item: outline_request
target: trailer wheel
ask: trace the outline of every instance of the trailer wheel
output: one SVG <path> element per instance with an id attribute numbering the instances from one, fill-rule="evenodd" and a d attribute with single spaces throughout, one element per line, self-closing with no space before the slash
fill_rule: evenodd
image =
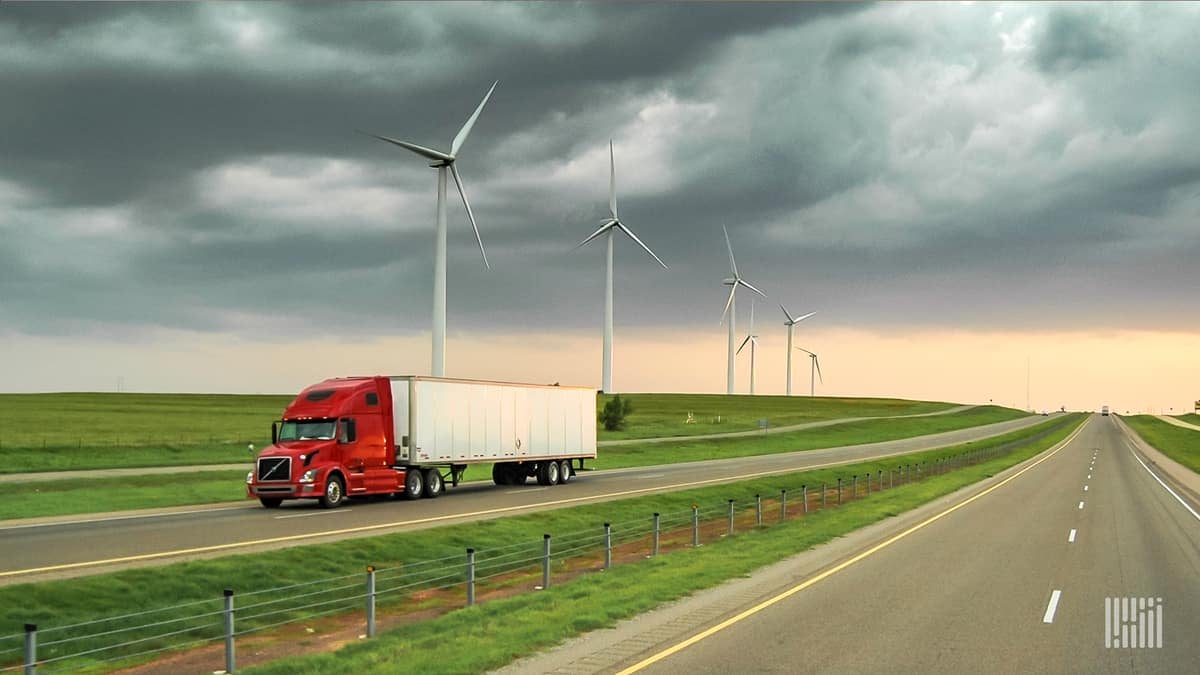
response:
<path id="1" fill-rule="evenodd" d="M 345 500 L 345 488 L 342 479 L 336 475 L 331 475 L 327 481 L 324 493 L 320 500 L 321 506 L 328 509 L 335 508 L 341 505 Z"/>
<path id="2" fill-rule="evenodd" d="M 281 506 L 283 499 L 281 498 L 276 498 L 260 497 L 260 501 L 263 507 L 270 509 L 277 508 Z"/>
<path id="3" fill-rule="evenodd" d="M 548 461 L 539 463 L 538 470 L 538 484 L 545 486 L 551 486 L 559 483 L 559 467 L 557 461 Z"/>
<path id="4" fill-rule="evenodd" d="M 492 477 L 495 484 L 501 486 L 510 484 L 510 476 L 512 473 L 509 469 L 508 465 L 504 463 L 494 463 L 492 471 Z"/>
<path id="5" fill-rule="evenodd" d="M 559 484 L 565 484 L 570 481 L 573 474 L 571 469 L 570 460 L 562 460 L 559 464 Z"/>
<path id="6" fill-rule="evenodd" d="M 508 465 L 508 474 L 509 484 L 516 486 L 524 485 L 528 477 L 526 465 L 513 463 Z"/>
<path id="7" fill-rule="evenodd" d="M 419 468 L 414 467 L 406 471 L 404 495 L 406 499 L 413 500 L 418 499 L 424 494 L 424 480 L 422 472 Z"/>
<path id="8" fill-rule="evenodd" d="M 437 498 L 444 490 L 444 484 L 442 476 L 437 468 L 430 468 L 425 470 L 423 495 L 428 498 Z"/>

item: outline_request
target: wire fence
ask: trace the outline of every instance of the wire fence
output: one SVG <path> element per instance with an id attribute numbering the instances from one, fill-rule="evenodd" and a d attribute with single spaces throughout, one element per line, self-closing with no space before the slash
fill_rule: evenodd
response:
<path id="1" fill-rule="evenodd" d="M 123 667 L 150 660 L 154 655 L 225 642 L 225 670 L 232 672 L 236 666 L 236 639 L 332 615 L 364 615 L 368 636 L 374 636 L 377 604 L 393 608 L 396 615 L 413 610 L 404 603 L 420 594 L 424 600 L 439 600 L 443 610 L 474 604 L 479 587 L 494 595 L 550 587 L 556 569 L 560 579 L 610 567 L 615 559 L 637 559 L 701 545 L 750 529 L 767 527 L 987 460 L 1056 433 L 1060 424 L 1019 440 L 862 474 L 843 476 L 820 485 L 784 484 L 772 495 L 758 495 L 751 501 L 722 500 L 579 531 L 543 535 L 542 541 L 523 541 L 481 550 L 467 549 L 466 554 L 403 562 L 398 565 L 281 586 L 237 592 L 229 588 L 219 597 L 149 608 L 60 626 L 25 625 L 25 631 L 0 636 L 0 672 L 66 672 L 87 668 Z"/>

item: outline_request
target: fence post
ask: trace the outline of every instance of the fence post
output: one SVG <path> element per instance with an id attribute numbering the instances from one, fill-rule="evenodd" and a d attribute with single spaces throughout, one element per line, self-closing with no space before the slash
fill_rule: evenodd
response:
<path id="1" fill-rule="evenodd" d="M 842 478 L 838 476 L 837 483 L 837 502 L 839 506 L 842 504 Z"/>
<path id="2" fill-rule="evenodd" d="M 693 545 L 694 548 L 699 546 L 699 529 L 698 506 L 694 504 L 692 505 Z"/>
<path id="3" fill-rule="evenodd" d="M 806 485 L 802 485 L 802 495 L 803 513 L 806 514 L 808 513 L 808 507 L 807 490 Z"/>
<path id="4" fill-rule="evenodd" d="M 542 589 L 548 589 L 550 585 L 550 546 L 551 534 L 544 534 L 543 547 L 543 570 Z"/>
<path id="5" fill-rule="evenodd" d="M 756 525 L 762 526 L 762 508 L 761 495 L 756 494 Z"/>
<path id="6" fill-rule="evenodd" d="M 785 520 L 787 515 L 787 489 L 781 489 L 780 506 L 780 520 L 781 522 Z"/>
<path id="7" fill-rule="evenodd" d="M 823 511 L 826 507 L 826 503 L 827 499 L 826 495 L 827 491 L 826 483 L 823 481 L 821 485 L 821 507 Z"/>
<path id="8" fill-rule="evenodd" d="M 854 474 L 852 482 L 853 486 L 852 490 L 852 498 L 857 498 L 857 484 L 858 478 L 857 474 Z"/>
<path id="9" fill-rule="evenodd" d="M 234 603 L 233 599 L 234 591 L 229 588 L 223 590 L 224 596 L 224 609 L 223 614 L 225 638 L 225 672 L 230 673 L 235 672 L 235 653 L 234 630 Z"/>
<path id="10" fill-rule="evenodd" d="M 605 557 L 604 566 L 604 570 L 609 570 L 612 565 L 612 553 L 611 530 L 611 524 L 607 522 L 604 525 Z"/>
<path id="11" fill-rule="evenodd" d="M 37 624 L 26 623 L 24 627 L 25 629 L 24 652 L 24 671 L 25 675 L 36 675 L 37 653 Z"/>
<path id="12" fill-rule="evenodd" d="M 734 533 L 734 519 L 735 515 L 734 510 L 734 500 L 729 498 L 728 503 L 728 534 L 731 535 Z"/>
<path id="13" fill-rule="evenodd" d="M 656 557 L 659 553 L 660 535 L 660 512 L 654 512 L 653 517 L 653 548 L 652 555 Z"/>
<path id="14" fill-rule="evenodd" d="M 883 485 L 882 476 L 882 471 L 880 468 L 877 475 L 877 481 L 878 491 L 882 491 L 884 489 Z"/>
<path id="15" fill-rule="evenodd" d="M 865 473 L 866 483 L 866 493 L 868 497 L 871 493 L 871 477 L 869 472 Z"/>
<path id="16" fill-rule="evenodd" d="M 475 550 L 472 548 L 466 548 L 467 558 L 467 607 L 475 605 Z"/>
<path id="17" fill-rule="evenodd" d="M 368 565 L 366 569 L 367 573 L 366 588 L 366 604 L 367 635 L 370 639 L 375 636 L 376 584 L 375 571 L 375 566 Z"/>
<path id="18" fill-rule="evenodd" d="M 891 489 L 894 487 L 894 471 L 889 468 L 889 483 L 888 488 Z"/>

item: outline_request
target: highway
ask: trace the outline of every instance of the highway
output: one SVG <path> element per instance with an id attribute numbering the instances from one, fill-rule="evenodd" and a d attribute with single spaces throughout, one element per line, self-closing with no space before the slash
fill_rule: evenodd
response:
<path id="1" fill-rule="evenodd" d="M 0 525 L 4 545 L 0 554 L 0 585 L 98 573 L 127 567 L 151 565 L 418 529 L 472 520 L 500 517 L 665 491 L 686 489 L 957 444 L 1008 432 L 1042 422 L 1045 418 L 1034 416 L 979 427 L 881 443 L 789 453 L 596 472 L 583 472 L 567 485 L 544 487 L 534 485 L 504 488 L 481 482 L 449 489 L 446 495 L 435 500 L 354 502 L 337 510 L 321 510 L 313 501 L 287 502 L 282 509 L 267 510 L 250 501 L 234 506 L 195 507 L 7 522 Z"/>
<path id="2" fill-rule="evenodd" d="M 1094 416 L 1072 437 L 1052 451 L 948 497 L 789 559 L 745 580 L 740 580 L 512 665 L 508 672 L 730 673 L 735 672 L 1010 672 L 1014 673 L 1197 672 L 1200 649 L 1200 507 L 1173 493 L 1153 475 L 1116 418 Z M 1152 598 L 1162 606 L 1161 620 L 1155 625 L 1106 613 L 1106 598 Z M 1162 648 L 1113 648 L 1109 628 L 1162 634 Z"/>

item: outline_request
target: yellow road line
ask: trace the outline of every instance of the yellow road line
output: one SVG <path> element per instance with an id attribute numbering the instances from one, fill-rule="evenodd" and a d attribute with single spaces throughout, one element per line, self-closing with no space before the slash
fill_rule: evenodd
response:
<path id="1" fill-rule="evenodd" d="M 873 461 L 911 452 L 926 452 L 937 448 L 917 450 L 829 462 L 801 467 L 783 468 L 738 475 L 730 475 L 710 479 L 650 487 L 603 494 L 504 507 L 411 520 L 246 541 L 97 560 L 62 564 L 0 572 L 1 578 L 152 560 L 170 557 L 209 553 L 256 546 L 299 541 L 316 538 L 337 536 L 458 519 L 473 518 L 490 515 L 620 497 L 750 479 L 770 475 L 814 470 L 833 466 Z"/>
<path id="2" fill-rule="evenodd" d="M 710 628 L 651 656 L 617 673 L 617 675 L 630 675 L 673 655 L 779 602 L 792 596 L 853 565 L 955 511 L 994 491 L 1049 459 L 1065 447 L 1083 430 L 1090 418 L 1047 455 L 999 483 L 933 516 L 829 569 Z"/>

